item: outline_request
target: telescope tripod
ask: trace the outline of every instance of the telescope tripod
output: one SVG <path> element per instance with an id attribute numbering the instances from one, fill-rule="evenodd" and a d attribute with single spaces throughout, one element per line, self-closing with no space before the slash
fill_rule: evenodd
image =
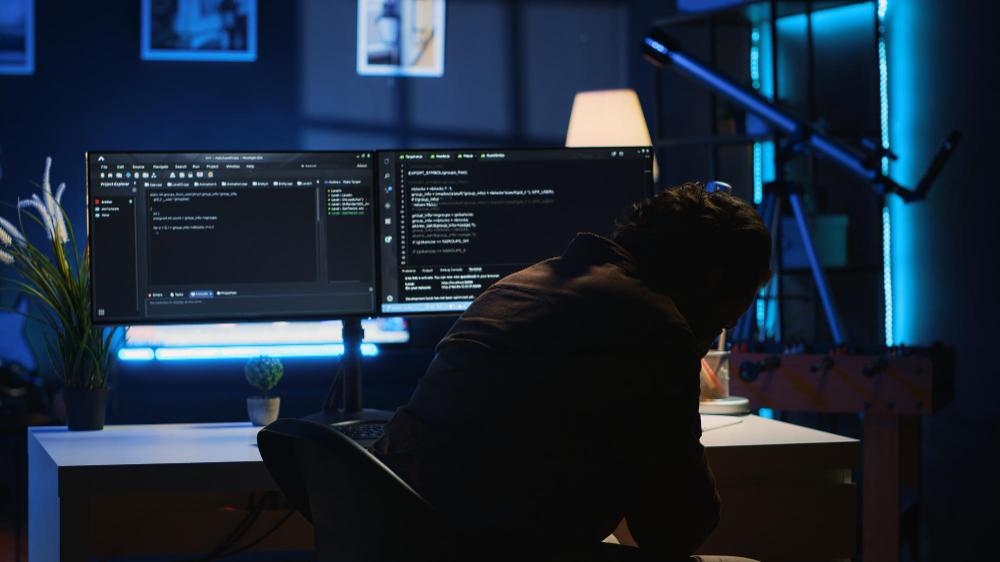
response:
<path id="1" fill-rule="evenodd" d="M 779 315 L 783 305 L 781 295 L 781 259 L 783 236 L 781 225 L 782 208 L 785 204 L 791 207 L 799 234 L 806 253 L 812 275 L 817 288 L 832 337 L 835 343 L 840 344 L 846 340 L 846 336 L 825 271 L 820 264 L 801 202 L 801 185 L 783 180 L 765 184 L 765 196 L 757 210 L 771 231 L 773 241 L 772 258 L 772 269 L 774 276 L 764 290 L 764 303 L 763 318 L 766 319 L 770 303 L 771 284 L 777 284 L 777 297 L 774 302 Z M 747 312 L 740 320 L 736 329 L 736 340 L 749 341 L 753 322 L 753 312 Z M 781 327 L 779 319 L 779 331 Z"/>

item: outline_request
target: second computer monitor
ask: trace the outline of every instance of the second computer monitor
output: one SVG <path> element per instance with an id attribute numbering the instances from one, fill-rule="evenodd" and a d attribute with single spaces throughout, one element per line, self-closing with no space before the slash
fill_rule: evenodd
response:
<path id="1" fill-rule="evenodd" d="M 577 232 L 590 232 L 610 236 L 616 221 L 634 205 L 652 194 L 652 149 L 648 147 L 591 148 L 387 151 L 377 152 L 379 201 L 379 242 L 381 262 L 381 314 L 457 313 L 465 309 L 480 294 L 499 279 L 539 261 L 560 255 Z"/>

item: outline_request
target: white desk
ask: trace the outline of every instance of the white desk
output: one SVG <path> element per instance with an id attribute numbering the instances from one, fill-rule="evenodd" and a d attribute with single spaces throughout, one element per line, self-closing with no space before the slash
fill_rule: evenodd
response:
<path id="1" fill-rule="evenodd" d="M 741 423 L 705 431 L 702 438 L 722 502 L 722 517 L 718 526 L 696 553 L 744 556 L 768 562 L 799 562 L 845 560 L 854 557 L 857 546 L 857 491 L 851 477 L 851 469 L 860 467 L 860 445 L 857 440 L 756 416 L 742 416 Z M 623 521 L 614 534 L 621 544 L 635 545 Z M 713 424 L 703 417 L 703 428 Z M 711 420 L 728 418 L 724 416 L 707 416 Z"/>
<path id="2" fill-rule="evenodd" d="M 88 560 L 91 556 L 205 553 L 217 545 L 243 518 L 249 493 L 277 490 L 256 449 L 256 429 L 247 423 L 110 426 L 99 432 L 70 432 L 63 428 L 41 427 L 29 428 L 29 561 Z M 723 521 L 702 550 L 706 552 L 740 554 L 768 560 L 809 560 L 798 553 L 819 553 L 818 559 L 848 558 L 855 552 L 855 488 L 850 482 L 850 469 L 860 465 L 858 441 L 750 415 L 742 423 L 707 431 L 703 437 L 724 503 Z M 312 531 L 308 523 L 297 514 L 252 550 L 286 550 L 312 547 Z M 265 511 L 238 547 L 252 541 L 288 512 L 280 506 Z"/>
<path id="3" fill-rule="evenodd" d="M 699 549 L 699 553 L 742 555 L 769 562 L 849 559 L 855 555 L 857 548 L 857 488 L 852 482 L 851 469 L 860 467 L 860 444 L 857 440 L 756 416 L 745 416 L 743 423 L 704 432 L 702 437 L 722 501 L 722 519 L 716 530 Z"/>
<path id="4" fill-rule="evenodd" d="M 209 552 L 238 525 L 245 515 L 249 493 L 277 490 L 259 455 L 256 445 L 257 428 L 248 423 L 108 426 L 97 432 L 69 432 L 65 427 L 29 427 L 28 442 L 29 476 L 28 552 L 30 561 L 90 560 L 91 556 L 144 555 Z M 312 547 L 312 526 L 297 513 L 272 535 L 251 550 L 291 550 Z M 284 509 L 268 509 L 263 513 L 238 547 L 253 541 L 288 512 Z"/>

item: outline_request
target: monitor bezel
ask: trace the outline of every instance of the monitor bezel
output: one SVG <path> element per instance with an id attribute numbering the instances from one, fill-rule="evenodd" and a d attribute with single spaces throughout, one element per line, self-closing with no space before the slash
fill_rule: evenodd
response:
<path id="1" fill-rule="evenodd" d="M 374 149 L 340 150 L 238 150 L 89 150 L 85 152 L 86 185 L 87 247 L 90 257 L 88 265 L 90 305 L 88 312 L 92 325 L 101 327 L 151 325 L 252 323 L 287 321 L 360 320 L 379 317 L 381 265 L 378 259 L 377 221 L 376 200 L 378 193 L 375 158 L 378 151 Z M 370 224 L 372 231 L 373 252 L 375 252 L 375 305 L 369 314 L 355 314 L 333 315 L 326 314 L 290 315 L 263 314 L 258 316 L 239 318 L 230 317 L 212 318 L 185 318 L 143 319 L 124 323 L 107 321 L 98 317 L 96 307 L 94 277 L 93 240 L 90 234 L 93 211 L 90 194 L 90 167 L 92 155 L 161 154 L 358 154 L 371 153 L 372 169 L 373 208 Z"/>
<path id="2" fill-rule="evenodd" d="M 651 160 L 655 160 L 655 148 L 651 145 L 633 145 L 631 146 L 594 146 L 568 147 L 564 146 L 518 147 L 468 147 L 448 148 L 384 149 L 376 151 L 375 171 L 377 208 L 381 210 L 382 200 L 382 191 L 378 186 L 378 178 L 381 173 L 381 153 L 417 153 L 440 152 L 458 152 L 462 151 L 477 152 L 519 151 L 604 150 L 612 150 L 649 149 Z M 379 287 L 377 293 L 379 299 L 376 308 L 376 317 L 408 317 L 419 318 L 442 317 L 457 317 L 464 313 L 465 309 L 452 311 L 382 312 L 383 301 L 382 296 L 382 252 L 377 249 L 376 254 L 378 270 Z M 647 199 L 654 195 L 655 185 L 652 170 L 647 178 L 645 189 L 645 195 Z M 375 227 L 378 228 L 378 221 L 376 216 Z"/>

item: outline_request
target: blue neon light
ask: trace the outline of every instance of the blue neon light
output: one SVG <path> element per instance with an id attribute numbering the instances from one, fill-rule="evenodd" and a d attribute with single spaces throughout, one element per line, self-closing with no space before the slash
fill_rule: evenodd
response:
<path id="1" fill-rule="evenodd" d="M 765 54 L 767 50 L 769 34 L 765 37 L 760 28 L 751 29 L 750 66 L 750 78 L 753 89 L 769 96 L 773 93 L 773 85 L 763 75 L 768 58 Z M 772 180 L 774 175 L 773 156 L 773 142 L 753 142 L 752 149 L 753 200 L 756 205 L 760 205 L 763 200 L 763 185 L 766 177 Z M 768 308 L 768 286 L 761 290 L 755 303 L 756 307 L 756 320 L 758 334 L 764 334 Z"/>
<path id="2" fill-rule="evenodd" d="M 154 359 L 154 351 L 150 348 L 123 348 L 119 350 L 118 355 L 119 359 L 129 361 L 145 361 Z"/>
<path id="3" fill-rule="evenodd" d="M 763 199 L 763 185 L 762 162 L 762 154 L 763 150 L 761 142 L 755 142 L 753 145 L 753 200 L 755 204 L 760 205 Z"/>
<path id="4" fill-rule="evenodd" d="M 878 40 L 879 89 L 880 95 L 880 113 L 881 141 L 883 149 L 889 149 L 889 117 L 888 94 L 888 78 L 886 48 L 885 38 L 880 36 Z M 889 158 L 886 156 L 882 156 L 882 171 L 883 175 L 888 175 Z"/>
<path id="5" fill-rule="evenodd" d="M 883 278 L 885 305 L 885 342 L 887 346 L 892 346 L 894 341 L 893 332 L 892 270 L 891 261 L 891 232 L 890 213 L 888 207 L 883 207 L 882 213 L 883 257 Z"/>
<path id="6" fill-rule="evenodd" d="M 344 344 L 294 344 L 289 345 L 205 346 L 147 348 L 124 348 L 119 351 L 119 359 L 127 361 L 146 361 L 154 359 L 163 360 L 220 359 L 252 358 L 261 355 L 276 357 L 330 357 L 344 355 Z M 360 348 L 363 356 L 376 356 L 380 353 L 378 347 L 371 343 L 362 343 Z"/>
<path id="7" fill-rule="evenodd" d="M 879 80 L 881 144 L 884 149 L 888 150 L 890 145 L 887 51 L 884 33 L 885 29 L 883 24 L 886 16 L 888 0 L 878 0 L 877 9 L 878 25 L 878 58 Z M 882 210 L 882 228 L 884 320 L 884 337 L 886 346 L 894 345 L 893 320 L 892 253 L 891 219 L 889 207 L 885 206 Z M 889 174 L 889 156 L 883 156 L 881 160 L 881 171 L 884 176 Z"/>
<path id="8" fill-rule="evenodd" d="M 759 28 L 753 28 L 751 32 L 750 65 L 750 75 L 752 87 L 756 90 L 761 89 L 760 62 L 760 42 L 761 34 Z M 753 170 L 753 202 L 758 205 L 762 202 L 763 196 L 762 150 L 762 143 L 754 142 L 752 150 L 753 162 L 752 166 Z M 758 310 L 762 310 L 762 304 L 758 300 Z M 763 316 L 759 313 L 758 317 Z"/>
<path id="9" fill-rule="evenodd" d="M 758 413 L 759 417 L 770 419 L 774 419 L 775 415 L 774 414 L 774 410 L 769 408 L 760 408 Z"/>

